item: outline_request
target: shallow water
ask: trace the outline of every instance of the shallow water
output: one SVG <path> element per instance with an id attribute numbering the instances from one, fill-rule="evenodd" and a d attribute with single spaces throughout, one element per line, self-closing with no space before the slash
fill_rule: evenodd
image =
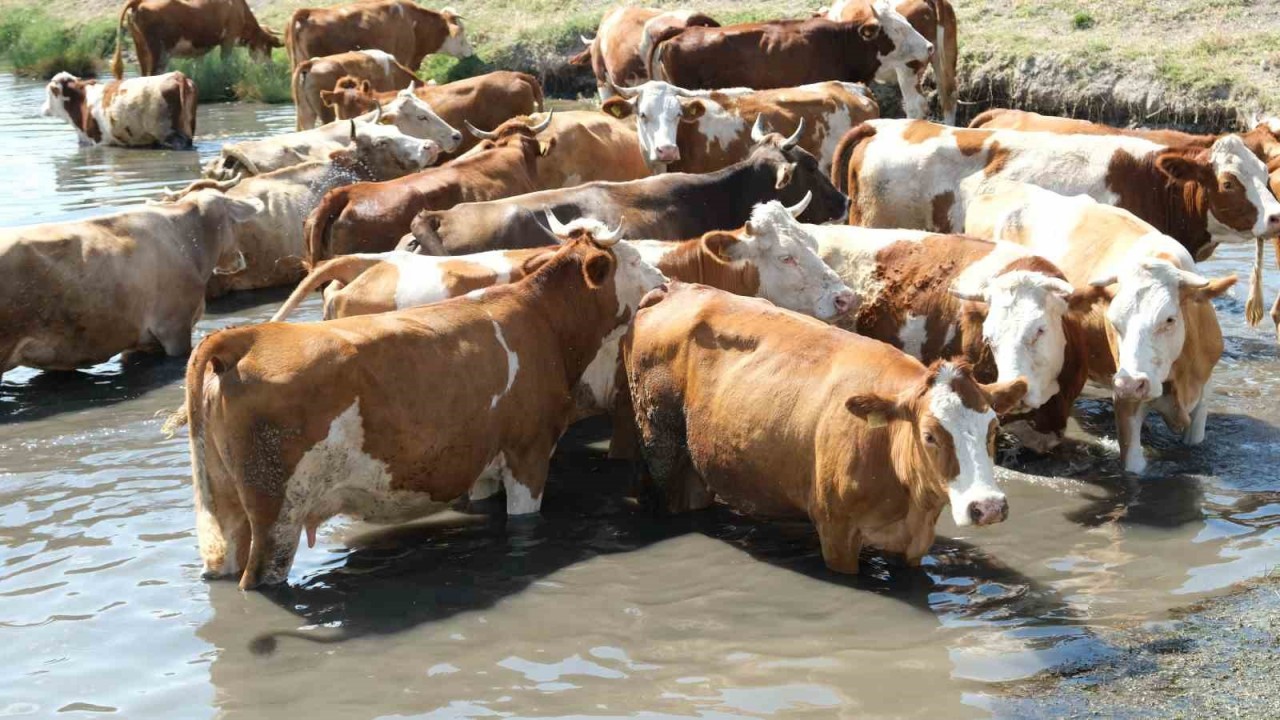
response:
<path id="1" fill-rule="evenodd" d="M 1097 629 L 1165 620 L 1170 610 L 1266 573 L 1280 562 L 1280 409 L 1271 397 L 1280 382 L 1273 335 L 1242 325 L 1242 300 L 1229 298 L 1219 305 L 1227 338 L 1204 446 L 1186 449 L 1154 419 L 1149 421 L 1151 473 L 1140 481 L 1117 475 L 1109 402 L 1082 401 L 1075 446 L 1050 460 L 1024 460 L 1000 472 L 1013 514 L 1000 527 L 958 530 L 944 517 L 937 544 L 919 572 L 900 569 L 868 555 L 864 575 L 851 579 L 826 572 L 808 526 L 756 522 L 723 509 L 658 521 L 622 501 L 630 475 L 601 454 L 602 427 L 579 427 L 560 445 L 541 519 L 518 524 L 455 513 L 399 529 L 335 521 L 322 528 L 316 550 L 301 549 L 287 588 L 252 594 L 198 578 L 186 441 L 160 436 L 163 414 L 181 403 L 182 361 L 113 361 L 77 374 L 12 371 L 0 386 L 0 668 L 0 716 L 115 713 L 131 718 L 296 716 L 321 718 L 428 717 L 961 717 L 1002 713 L 999 686 L 1054 666 L 1094 662 L 1114 652 Z M 202 108 L 197 153 L 78 149 L 71 129 L 35 116 L 41 86 L 0 77 L 0 91 L 12 100 L 0 108 L 0 225 L 85 216 L 189 180 L 222 141 L 289 129 L 290 108 L 223 105 Z M 266 319 L 283 293 L 249 293 L 214 305 L 197 332 Z M 1249 250 L 1235 247 L 1204 266 L 1206 274 L 1247 273 Z M 319 316 L 315 300 L 304 306 L 306 320 Z"/>

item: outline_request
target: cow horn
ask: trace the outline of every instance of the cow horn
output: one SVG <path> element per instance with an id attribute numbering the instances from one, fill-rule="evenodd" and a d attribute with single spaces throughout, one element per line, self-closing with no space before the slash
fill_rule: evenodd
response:
<path id="1" fill-rule="evenodd" d="M 579 36 L 581 42 L 585 45 L 590 46 L 594 42 L 594 38 L 589 38 L 584 35 Z"/>
<path id="2" fill-rule="evenodd" d="M 805 122 L 804 118 L 801 118 L 797 127 L 793 134 L 784 141 L 781 146 L 781 149 L 785 151 L 790 150 L 798 144 L 802 133 L 805 127 Z"/>
<path id="3" fill-rule="evenodd" d="M 357 136 L 357 132 L 356 123 L 354 119 L 350 120 L 350 142 L 355 143 Z"/>
<path id="4" fill-rule="evenodd" d="M 377 103 L 376 113 L 372 121 L 372 124 L 379 124 L 383 115 L 383 107 L 381 103 Z"/>
<path id="5" fill-rule="evenodd" d="M 548 111 L 544 121 L 537 125 L 530 125 L 530 130 L 535 134 L 539 133 L 546 129 L 550 125 L 554 115 L 554 110 Z"/>
<path id="6" fill-rule="evenodd" d="M 796 204 L 787 208 L 787 210 L 793 217 L 798 219 L 800 215 L 804 213 L 811 201 L 813 195 L 812 191 L 807 191 L 804 197 Z"/>
<path id="7" fill-rule="evenodd" d="M 478 139 L 487 140 L 496 140 L 498 137 L 497 133 L 488 131 L 484 131 L 477 128 L 468 121 L 464 119 L 464 124 L 469 133 Z"/>
<path id="8" fill-rule="evenodd" d="M 550 208 L 548 206 L 543 210 L 549 226 L 552 233 L 558 237 L 566 237 L 569 230 L 563 223 L 558 220 Z"/>
<path id="9" fill-rule="evenodd" d="M 604 232 L 593 236 L 594 241 L 599 245 L 603 247 L 612 247 L 621 239 L 622 227 L 622 223 L 620 219 L 618 225 L 612 230 L 607 230 Z"/>
<path id="10" fill-rule="evenodd" d="M 1097 288 L 1104 288 L 1109 286 L 1118 282 L 1118 275 L 1111 275 L 1108 276 L 1097 278 L 1089 282 L 1089 286 Z"/>
<path id="11" fill-rule="evenodd" d="M 974 292 L 961 289 L 953 285 L 947 289 L 950 295 L 958 299 L 971 302 L 987 302 L 985 295 L 981 292 Z"/>
<path id="12" fill-rule="evenodd" d="M 761 142 L 768 133 L 764 121 L 763 115 L 758 115 L 752 127 L 751 134 L 751 138 L 753 142 Z"/>
<path id="13" fill-rule="evenodd" d="M 614 80 L 610 72 L 607 77 L 607 82 L 610 88 L 620 96 L 628 99 L 632 99 L 638 96 L 640 92 L 639 88 L 626 87 L 618 85 Z"/>

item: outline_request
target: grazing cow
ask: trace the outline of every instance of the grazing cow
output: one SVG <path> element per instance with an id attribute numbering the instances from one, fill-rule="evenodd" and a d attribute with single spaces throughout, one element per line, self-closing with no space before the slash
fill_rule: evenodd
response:
<path id="1" fill-rule="evenodd" d="M 482 75 L 441 85 L 419 87 L 415 91 L 418 97 L 429 104 L 438 115 L 454 127 L 462 127 L 464 120 L 477 127 L 495 128 L 513 117 L 542 111 L 544 102 L 543 91 L 537 79 L 529 74 L 509 71 L 496 71 Z M 390 99 L 389 94 L 377 92 L 352 78 L 342 78 L 332 91 L 321 92 L 323 102 L 339 118 L 346 119 L 369 112 Z M 451 157 L 458 157 L 478 142 L 478 138 L 465 136 L 461 145 L 451 151 Z"/>
<path id="2" fill-rule="evenodd" d="M 332 123 L 313 129 L 224 145 L 219 155 L 204 166 L 201 173 L 207 178 L 225 180 L 235 177 L 261 174 L 309 161 L 325 161 L 333 151 L 341 149 L 347 145 L 353 132 L 395 155 L 407 172 L 419 170 L 438 160 L 441 155 L 436 151 L 454 149 L 462 143 L 462 133 L 442 120 L 423 102 L 410 92 L 405 91 L 384 110 L 379 110 L 359 119 Z"/>
<path id="3" fill-rule="evenodd" d="M 473 53 L 460 16 L 450 8 L 438 11 L 423 8 L 408 0 L 368 0 L 332 8 L 302 8 L 293 12 L 286 33 L 286 41 L 292 65 L 296 67 L 311 58 L 364 49 L 380 49 L 389 53 L 399 62 L 411 69 L 417 69 L 427 55 L 438 53 L 460 58 L 470 57 Z"/>
<path id="4" fill-rule="evenodd" d="M 371 91 L 395 92 L 407 87 L 423 85 L 421 79 L 409 68 L 398 62 L 390 54 L 378 49 L 366 49 L 306 60 L 293 68 L 291 88 L 296 110 L 296 130 L 305 130 L 340 119 L 322 100 L 321 92 L 333 89 L 342 78 L 350 76 L 358 82 L 368 82 Z M 351 116 L 359 115 L 375 108 L 372 104 L 364 110 Z M 387 97 L 387 102 L 395 98 Z"/>
<path id="5" fill-rule="evenodd" d="M 1070 306 L 1089 308 L 1093 294 L 1075 292 L 1058 267 L 1013 243 L 994 243 L 965 236 L 932 234 L 924 231 L 876 229 L 828 225 L 807 227 L 817 239 L 822 257 L 862 299 L 859 311 L 840 320 L 840 327 L 889 343 L 926 364 L 959 357 L 970 363 L 978 380 L 1006 382 L 1021 377 L 1027 382 L 1027 392 L 1016 412 L 1001 418 L 1006 430 L 1019 438 L 1024 446 L 1043 453 L 1061 441 L 1075 400 L 1085 386 L 1088 360 L 1080 313 Z"/>
<path id="6" fill-rule="evenodd" d="M 688 10 L 663 10 L 654 8 L 618 7 L 603 15 L 595 39 L 582 39 L 589 47 L 569 61 L 575 65 L 590 65 L 596 78 L 599 96 L 603 102 L 616 95 L 611 84 L 637 85 L 652 79 L 649 68 L 650 55 L 657 44 L 677 34 L 686 28 L 698 26 L 719 27 L 719 23 L 705 14 Z"/>
<path id="7" fill-rule="evenodd" d="M 814 196 L 802 219 L 819 224 L 845 215 L 849 202 L 818 169 L 816 158 L 778 134 L 766 135 L 744 161 L 710 174 L 671 173 L 624 183 L 595 182 L 577 187 L 544 191 L 497 201 L 463 204 L 449 210 L 421 212 L 411 223 L 412 237 L 403 239 L 400 248 L 433 255 L 476 253 L 488 250 L 543 246 L 556 242 L 546 223 L 543 211 L 548 209 L 560 217 L 593 217 L 614 227 L 621 223 L 629 236 L 679 241 L 712 231 L 742 227 L 756 204 L 774 199 L 795 204 L 809 192 Z"/>
<path id="8" fill-rule="evenodd" d="M 196 126 L 197 96 L 194 83 L 180 72 L 100 84 L 95 80 L 82 80 L 66 72 L 59 72 L 47 84 L 46 99 L 41 111 L 44 116 L 64 119 L 75 128 L 81 144 L 132 147 L 163 147 L 178 150 L 192 150 Z"/>
<path id="9" fill-rule="evenodd" d="M 283 45 L 277 35 L 259 25 L 245 0 L 126 0 L 120 12 L 112 70 L 115 79 L 120 80 L 124 74 L 123 51 L 123 31 L 127 23 L 134 42 L 141 76 L 149 76 L 164 73 L 170 58 L 199 58 L 218 46 L 225 61 L 235 45 L 244 45 L 259 61 L 269 61 L 273 49 Z"/>
<path id="10" fill-rule="evenodd" d="M 285 581 L 303 530 L 313 545 L 317 526 L 337 513 L 382 523 L 399 522 L 440 510 L 466 493 L 479 500 L 505 488 L 509 516 L 539 512 L 551 453 L 574 414 L 573 390 L 608 336 L 629 322 L 642 294 L 662 281 L 661 275 L 622 243 L 581 233 L 523 281 L 421 308 L 307 324 L 270 323 L 221 331 L 206 338 L 193 353 L 186 374 L 198 542 L 207 577 L 238 576 L 243 589 Z M 410 366 L 416 370 L 388 384 L 386 379 Z"/>
<path id="11" fill-rule="evenodd" d="M 958 102 L 956 81 L 958 53 L 956 15 L 949 0 L 898 0 L 894 7 L 924 38 L 934 38 L 935 50 L 931 58 L 943 121 L 949 125 L 955 125 Z M 923 62 L 915 69 L 909 64 L 880 69 L 875 81 L 886 83 L 897 82 L 902 93 L 904 110 L 909 118 L 924 118 L 928 116 L 929 103 L 919 90 L 925 68 Z M 868 19 L 873 9 L 871 0 L 836 0 L 829 9 L 827 16 L 830 20 L 851 22 Z"/>
<path id="12" fill-rule="evenodd" d="M 821 18 L 772 21 L 714 28 L 692 27 L 659 44 L 653 52 L 653 77 L 687 89 L 746 87 L 758 89 L 793 87 L 828 80 L 869 83 L 885 68 L 895 69 L 901 66 L 914 75 L 913 66 L 928 63 L 933 47 L 885 0 L 876 0 L 873 16 L 865 21 L 839 22 Z"/>
<path id="13" fill-rule="evenodd" d="M 649 167 L 643 162 L 636 130 L 632 123 L 621 121 L 594 111 L 555 112 L 548 127 L 541 135 L 556 150 L 537 164 L 537 187 L 549 189 L 575 186 L 594 181 L 627 181 L 650 176 Z M 497 140 L 497 133 L 480 130 L 465 120 L 469 133 L 482 139 Z"/>
<path id="14" fill-rule="evenodd" d="M 435 168 L 394 180 L 372 183 L 359 183 L 335 189 L 325 195 L 306 222 L 307 262 L 313 264 L 334 256 L 360 252 L 378 252 L 393 249 L 409 228 L 415 215 L 425 209 L 447 209 L 460 203 L 496 199 L 537 190 L 537 164 L 554 148 L 536 136 L 551 123 L 549 117 L 540 124 L 532 126 L 525 117 L 508 121 L 495 134 L 498 138 L 469 156 Z"/>
<path id="15" fill-rule="evenodd" d="M 1058 265 L 1075 287 L 1094 290 L 1100 300 L 1084 319 L 1090 378 L 1113 390 L 1119 443 L 1124 470 L 1140 474 L 1147 468 L 1141 445 L 1141 429 L 1148 405 L 1160 412 L 1171 429 L 1182 433 L 1185 443 L 1197 444 L 1204 440 L 1209 381 L 1223 350 L 1222 332 L 1210 300 L 1223 294 L 1236 282 L 1235 276 L 1209 280 L 1195 273 L 1193 257 L 1176 241 L 1123 209 L 1101 204 L 1085 196 L 1066 197 L 1029 184 L 1013 183 L 992 186 L 991 193 L 973 197 L 965 229 L 974 234 L 1022 244 Z"/>
<path id="16" fill-rule="evenodd" d="M 7 279 L 0 304 L 0 375 L 18 365 L 53 370 L 70 370 L 103 362 L 121 351 L 162 351 L 171 356 L 182 356 L 190 350 L 192 326 L 203 314 L 205 286 L 212 273 L 237 271 L 244 263 L 235 246 L 233 226 L 246 221 L 263 208 L 258 201 L 234 199 L 208 189 L 167 205 L 140 207 L 87 220 L 20 227 L 0 231 L 0 270 Z"/>
<path id="17" fill-rule="evenodd" d="M 980 386 L 964 364 L 940 362 L 928 367 L 883 342 L 852 334 L 754 298 L 744 298 L 702 286 L 674 283 L 645 297 L 622 351 L 646 473 L 670 511 L 700 509 L 718 496 L 735 508 L 766 517 L 807 517 L 816 526 L 826 566 L 838 572 L 857 573 L 860 549 L 865 545 L 905 556 L 906 563 L 917 565 L 933 543 L 936 519 L 948 502 L 957 525 L 989 525 L 1005 520 L 1009 505 L 995 482 L 993 459 L 997 415 L 1018 404 L 1025 390 L 1024 381 Z"/>
<path id="18" fill-rule="evenodd" d="M 646 163 L 656 173 L 671 171 L 701 173 L 718 170 L 743 159 L 763 134 L 763 127 L 795 127 L 800 146 L 818 158 L 821 170 L 828 172 L 836 146 L 850 128 L 879 115 L 878 107 L 863 85 L 834 81 L 778 90 L 752 91 L 735 90 L 725 91 L 687 90 L 659 81 L 651 81 L 634 88 L 616 87 L 619 96 L 605 101 L 601 110 L 620 119 L 635 115 L 640 148 Z"/>

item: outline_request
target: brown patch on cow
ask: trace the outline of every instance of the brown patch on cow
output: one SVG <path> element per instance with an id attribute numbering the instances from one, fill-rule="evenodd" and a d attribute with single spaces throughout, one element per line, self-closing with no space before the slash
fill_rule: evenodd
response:
<path id="1" fill-rule="evenodd" d="M 990 137 L 991 133 L 979 130 L 961 129 L 954 130 L 955 141 L 959 150 L 963 156 L 968 157 L 975 155 L 983 151 L 986 140 Z"/>
<path id="2" fill-rule="evenodd" d="M 984 176 L 991 177 L 998 174 L 1003 170 L 1009 159 L 1011 152 L 1000 146 L 998 142 L 993 142 L 990 147 L 986 166 L 984 169 Z"/>
<path id="3" fill-rule="evenodd" d="M 753 264 L 745 262 L 730 263 L 717 256 L 717 252 L 739 241 L 736 234 L 728 232 L 714 232 L 697 239 L 689 240 L 677 245 L 659 260 L 657 267 L 669 278 L 707 285 L 739 295 L 752 296 L 758 294 L 760 282 L 758 270 Z"/>
<path id="4" fill-rule="evenodd" d="M 114 81 L 106 84 L 103 89 L 102 101 L 104 109 L 110 107 L 114 101 L 117 95 L 121 95 L 125 94 L 121 81 Z"/>
<path id="5" fill-rule="evenodd" d="M 932 218 L 933 230 L 943 233 L 949 233 L 953 231 L 950 218 L 955 200 L 954 192 L 949 191 L 935 196 L 932 201 Z"/>
<path id="6" fill-rule="evenodd" d="M 497 274 L 491 269 L 483 265 L 463 260 L 448 260 L 440 263 L 440 268 L 447 294 L 451 297 L 455 297 L 477 289 L 486 288 L 494 285 L 497 281 Z"/>
<path id="7" fill-rule="evenodd" d="M 1165 153 L 1152 153 L 1138 158 L 1123 150 L 1116 150 L 1110 160 L 1105 178 L 1106 187 L 1119 197 L 1115 205 L 1132 213 L 1161 232 L 1174 237 L 1197 259 L 1214 246 L 1206 224 L 1209 207 L 1208 198 L 1192 184 L 1172 178 L 1156 167 L 1157 159 Z"/>
<path id="8" fill-rule="evenodd" d="M 1258 210 L 1249 199 L 1245 186 L 1238 177 L 1224 174 L 1218 177 L 1214 187 L 1208 189 L 1210 211 L 1222 223 L 1233 229 L 1247 232 L 1252 230 L 1258 220 Z"/>
<path id="9" fill-rule="evenodd" d="M 922 120 L 916 120 L 908 123 L 906 128 L 902 134 L 902 139 L 906 142 L 912 144 L 920 144 L 924 142 L 942 136 L 945 126 Z"/>

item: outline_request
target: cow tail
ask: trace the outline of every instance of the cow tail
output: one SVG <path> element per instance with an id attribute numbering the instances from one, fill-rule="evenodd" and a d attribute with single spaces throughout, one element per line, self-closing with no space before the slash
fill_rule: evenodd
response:
<path id="1" fill-rule="evenodd" d="M 381 261 L 379 258 L 348 255 L 327 260 L 314 267 L 271 318 L 271 322 L 283 322 L 303 300 L 323 284 L 335 280 L 347 285 L 366 271 Z"/>
<path id="2" fill-rule="evenodd" d="M 329 258 L 330 236 L 333 222 L 346 208 L 349 196 L 344 188 L 336 188 L 326 193 L 308 220 L 305 228 L 307 255 L 306 261 L 313 266 Z"/>
<path id="3" fill-rule="evenodd" d="M 1000 109 L 989 109 L 980 113 L 972 119 L 968 126 L 970 128 L 983 128 L 995 119 L 1001 111 Z"/>
<path id="4" fill-rule="evenodd" d="M 935 54 L 933 62 L 940 106 L 944 121 L 948 124 L 955 125 L 958 102 L 957 91 L 957 69 L 958 53 L 957 24 L 955 13 L 949 0 L 936 0 L 936 33 Z"/>
<path id="5" fill-rule="evenodd" d="M 322 117 L 312 105 L 311 100 L 304 91 L 304 86 L 311 68 L 311 61 L 307 60 L 297 64 L 293 70 L 291 84 L 291 91 L 294 103 L 296 109 L 301 109 L 304 105 L 310 108 L 317 119 Z M 299 130 L 310 129 L 302 127 L 301 113 L 295 111 L 296 120 L 295 129 Z"/>
<path id="6" fill-rule="evenodd" d="M 654 43 L 648 55 L 644 60 L 645 70 L 650 80 L 660 80 L 669 82 L 668 77 L 663 58 L 666 42 L 663 41 Z"/>
<path id="7" fill-rule="evenodd" d="M 194 146 L 194 139 L 197 133 L 198 90 L 194 81 L 182 74 L 180 95 L 181 101 L 181 127 L 180 131 L 185 137 L 185 144 L 188 149 Z"/>
<path id="8" fill-rule="evenodd" d="M 876 130 L 874 126 L 864 123 L 848 131 L 840 140 L 835 148 L 831 170 L 831 178 L 832 184 L 852 198 L 851 189 L 853 181 L 849 176 L 849 171 L 853 152 L 861 141 L 875 136 Z"/>
<path id="9" fill-rule="evenodd" d="M 116 32 L 115 53 L 114 51 L 111 68 L 113 76 L 117 80 L 123 79 L 124 71 L 123 55 L 124 27 L 127 15 L 134 10 L 141 0 L 127 0 L 122 7 Z"/>

